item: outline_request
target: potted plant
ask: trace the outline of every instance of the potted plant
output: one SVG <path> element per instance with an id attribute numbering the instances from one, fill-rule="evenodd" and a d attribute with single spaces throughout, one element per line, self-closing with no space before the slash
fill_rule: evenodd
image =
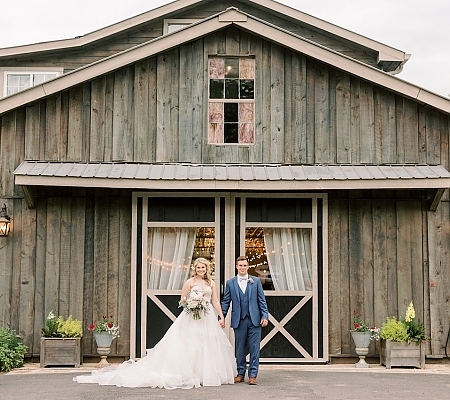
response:
<path id="1" fill-rule="evenodd" d="M 354 311 L 353 314 L 351 334 L 355 345 L 355 351 L 359 357 L 359 361 L 354 365 L 358 368 L 367 368 L 370 366 L 366 363 L 365 358 L 369 351 L 370 340 L 379 340 L 379 329 L 369 324 L 365 323 L 363 319 Z"/>
<path id="2" fill-rule="evenodd" d="M 42 331 L 40 357 L 40 366 L 45 367 L 49 365 L 60 366 L 65 365 L 70 366 L 79 367 L 81 363 L 81 338 L 83 333 L 81 320 L 73 319 L 71 315 L 66 319 L 60 316 L 56 316 L 52 310 L 48 315 Z"/>
<path id="3" fill-rule="evenodd" d="M 404 319 L 398 319 L 394 317 L 387 318 L 385 322 L 380 329 L 380 363 L 388 368 L 395 366 L 401 367 L 406 366 L 424 368 L 425 364 L 425 346 L 424 344 L 427 339 L 424 326 L 419 320 L 415 318 L 415 311 L 412 301 L 408 306 Z"/>
<path id="4" fill-rule="evenodd" d="M 97 351 L 101 357 L 100 362 L 95 366 L 98 368 L 102 368 L 109 365 L 106 359 L 110 352 L 110 347 L 113 339 L 119 336 L 119 326 L 115 324 L 112 314 L 108 318 L 105 314 L 100 321 L 94 324 L 90 324 L 88 328 L 89 331 L 93 332 L 94 337 L 97 344 Z"/>

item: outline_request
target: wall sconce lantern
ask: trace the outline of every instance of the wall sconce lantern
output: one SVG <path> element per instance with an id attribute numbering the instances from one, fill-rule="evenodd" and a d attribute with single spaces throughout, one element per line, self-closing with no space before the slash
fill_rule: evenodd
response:
<path id="1" fill-rule="evenodd" d="M 10 218 L 7 214 L 7 209 L 6 204 L 4 204 L 0 212 L 0 236 L 8 236 L 10 231 Z"/>

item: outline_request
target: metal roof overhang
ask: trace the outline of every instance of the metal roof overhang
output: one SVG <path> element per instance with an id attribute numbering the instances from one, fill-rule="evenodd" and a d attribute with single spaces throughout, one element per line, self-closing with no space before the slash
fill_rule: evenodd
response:
<path id="1" fill-rule="evenodd" d="M 450 173 L 441 165 L 298 165 L 272 164 L 188 164 L 182 163 L 160 164 L 125 163 L 83 163 L 61 162 L 37 162 L 25 161 L 14 171 L 15 183 L 22 186 L 45 186 L 117 188 L 161 190 L 229 190 L 233 191 L 254 190 L 268 191 L 279 190 L 388 189 L 444 189 L 450 187 Z"/>

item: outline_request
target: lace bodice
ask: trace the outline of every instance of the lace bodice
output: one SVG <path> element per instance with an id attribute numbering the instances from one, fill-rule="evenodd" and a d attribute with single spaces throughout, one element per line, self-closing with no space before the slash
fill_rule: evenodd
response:
<path id="1" fill-rule="evenodd" d="M 191 288 L 191 292 L 196 292 L 203 293 L 203 295 L 210 303 L 212 294 L 212 289 L 210 286 L 206 286 L 202 289 L 200 286 L 196 285 L 195 285 Z"/>

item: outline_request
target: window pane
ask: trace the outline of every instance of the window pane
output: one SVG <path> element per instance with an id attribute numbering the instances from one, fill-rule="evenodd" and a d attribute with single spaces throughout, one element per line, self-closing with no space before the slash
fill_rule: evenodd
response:
<path id="1" fill-rule="evenodd" d="M 243 99 L 253 99 L 254 97 L 254 80 L 250 80 L 246 79 L 248 80 L 241 80 L 240 83 L 240 98 Z"/>
<path id="2" fill-rule="evenodd" d="M 239 122 L 243 123 L 246 122 L 254 122 L 254 104 L 252 103 L 239 103 Z"/>
<path id="3" fill-rule="evenodd" d="M 227 122 L 238 122 L 239 118 L 238 113 L 238 103 L 225 103 L 224 106 L 224 121 Z"/>
<path id="4" fill-rule="evenodd" d="M 220 99 L 224 98 L 224 80 L 215 79 L 211 79 L 210 82 L 210 98 L 215 99 Z"/>
<path id="5" fill-rule="evenodd" d="M 224 79 L 225 75 L 224 70 L 225 66 L 224 65 L 224 59 L 222 58 L 210 58 L 209 61 L 209 78 L 212 79 Z"/>
<path id="6" fill-rule="evenodd" d="M 209 122 L 216 122 L 220 123 L 224 121 L 224 103 L 219 102 L 219 103 L 214 102 L 209 104 Z"/>
<path id="7" fill-rule="evenodd" d="M 236 123 L 226 123 L 224 126 L 224 143 L 238 143 L 238 124 Z"/>
<path id="8" fill-rule="evenodd" d="M 254 59 L 248 59 L 242 58 L 244 59 L 240 59 L 239 66 L 239 77 L 242 79 L 252 79 L 252 81 L 255 77 Z"/>
<path id="9" fill-rule="evenodd" d="M 237 58 L 225 58 L 225 74 L 226 78 L 239 78 L 239 59 Z"/>
<path id="10" fill-rule="evenodd" d="M 238 98 L 239 90 L 238 92 L 239 80 L 237 79 L 226 79 L 225 82 L 225 98 L 230 99 L 238 99 L 239 97 Z"/>
<path id="11" fill-rule="evenodd" d="M 190 268 L 194 260 L 199 257 L 203 257 L 207 259 L 211 262 L 212 273 L 214 273 L 215 261 L 215 232 L 214 228 L 199 228 L 187 227 L 183 228 L 173 227 L 165 227 L 161 228 L 148 228 L 147 264 L 148 268 L 147 285 L 147 289 L 172 290 L 180 290 L 189 276 Z"/>
<path id="12" fill-rule="evenodd" d="M 246 123 L 242 124 L 239 124 L 239 143 L 243 143 L 252 144 L 254 141 L 254 124 L 252 123 Z"/>
<path id="13" fill-rule="evenodd" d="M 246 249 L 246 255 L 249 261 L 249 273 L 260 278 L 265 290 L 312 291 L 312 260 L 311 229 L 291 228 L 268 228 L 248 227 L 246 230 L 245 245 Z"/>

